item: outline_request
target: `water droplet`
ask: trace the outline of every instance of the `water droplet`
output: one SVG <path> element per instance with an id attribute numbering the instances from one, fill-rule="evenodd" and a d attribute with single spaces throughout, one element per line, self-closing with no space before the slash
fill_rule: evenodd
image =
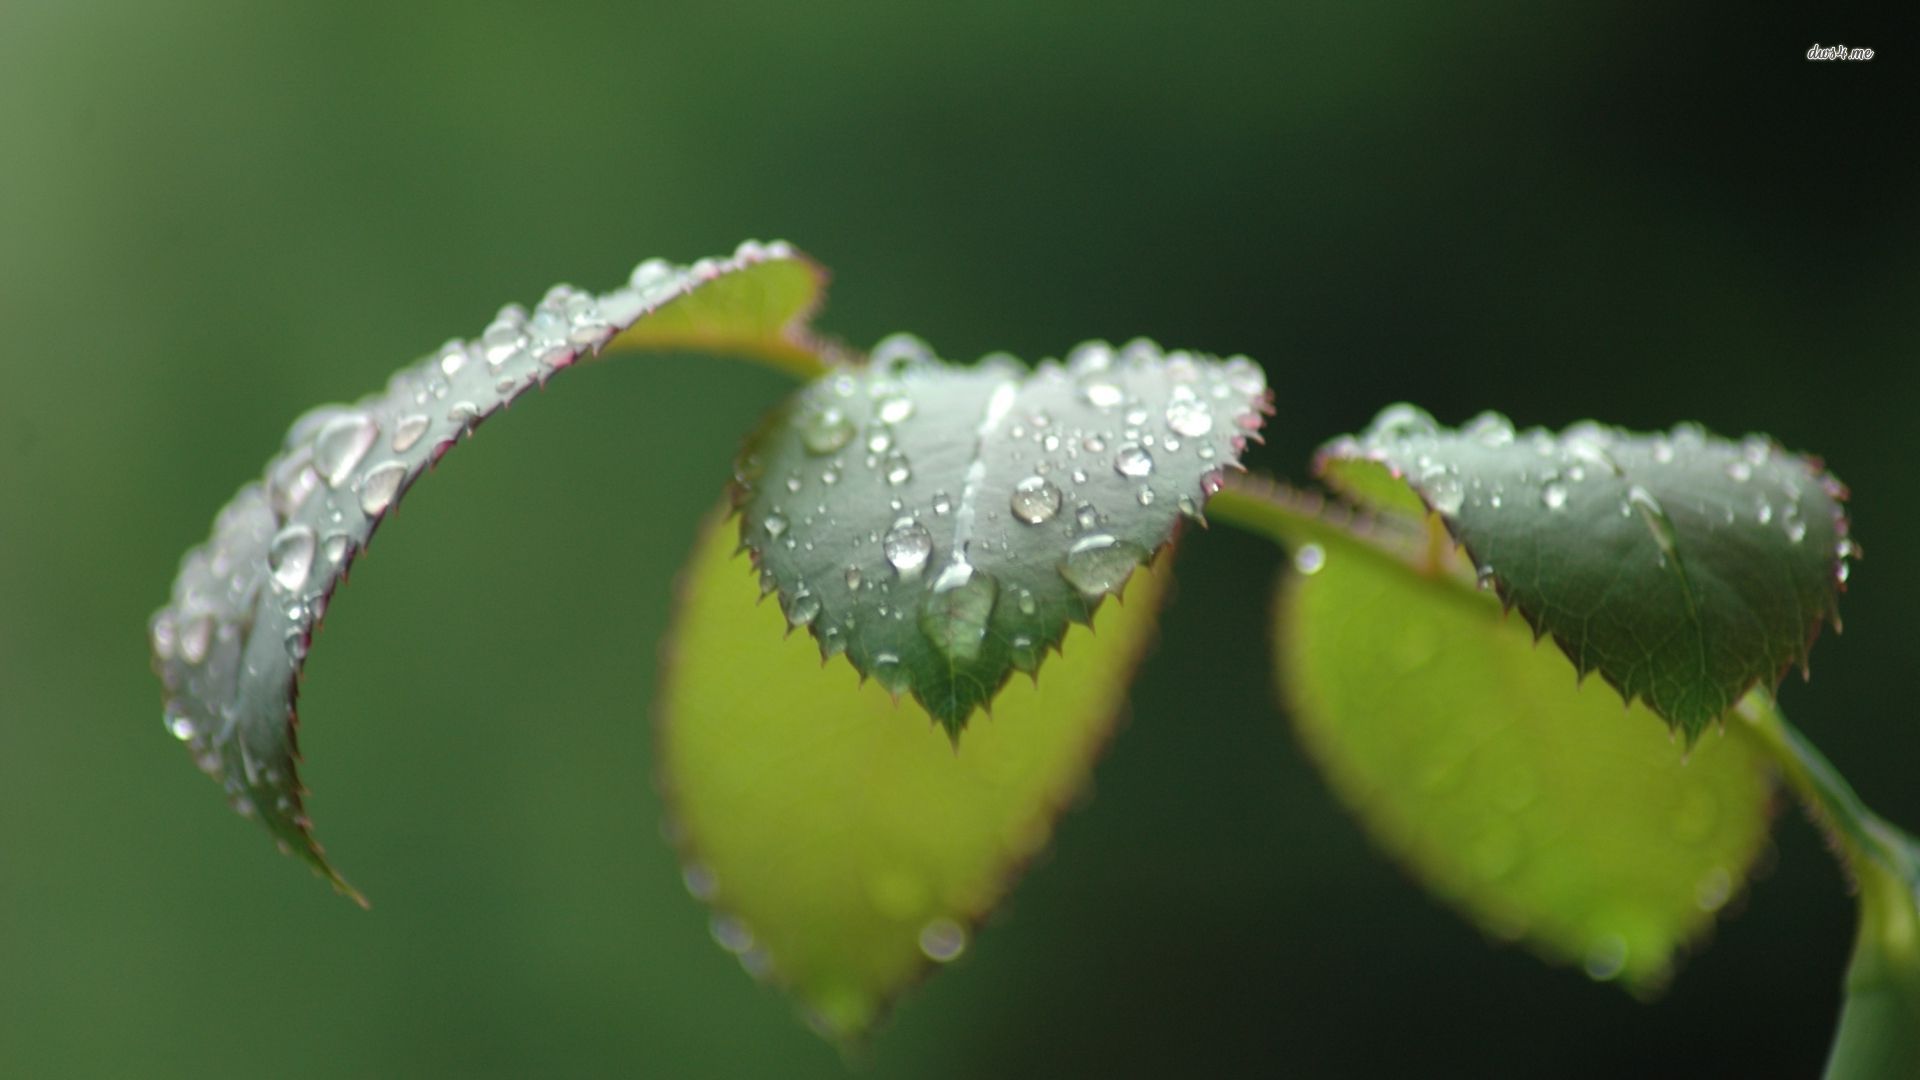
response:
<path id="1" fill-rule="evenodd" d="M 920 614 L 920 626 L 923 632 L 942 652 L 955 661 L 969 661 L 977 658 L 988 628 L 988 623 L 998 592 L 997 584 L 992 577 L 964 562 L 953 562 L 944 568 L 934 583 Z"/>
<path id="2" fill-rule="evenodd" d="M 683 885 L 692 897 L 703 902 L 711 900 L 717 888 L 717 879 L 710 869 L 699 863 L 688 863 L 682 870 Z"/>
<path id="3" fill-rule="evenodd" d="M 377 517 L 386 511 L 393 503 L 407 474 L 407 467 L 403 462 L 393 461 L 380 465 L 367 473 L 360 483 L 360 503 L 364 513 L 371 517 Z"/>
<path id="4" fill-rule="evenodd" d="M 709 925 L 710 933 L 714 941 L 728 952 L 738 955 L 748 952 L 754 945 L 754 936 L 746 924 L 731 916 L 717 913 L 711 917 Z"/>
<path id="5" fill-rule="evenodd" d="M 908 689 L 908 677 L 900 659 L 896 654 L 889 652 L 879 652 L 874 655 L 871 665 L 870 674 L 889 693 L 896 695 Z"/>
<path id="6" fill-rule="evenodd" d="M 451 406 L 447 414 L 447 419 L 469 430 L 477 421 L 480 415 L 480 411 L 474 403 L 467 401 L 458 401 Z"/>
<path id="7" fill-rule="evenodd" d="M 516 322 L 505 319 L 499 319 L 489 325 L 483 333 L 480 342 L 483 356 L 490 365 L 498 367 L 510 359 L 527 344 L 527 336 Z"/>
<path id="8" fill-rule="evenodd" d="M 323 555 L 331 565 L 340 566 L 347 558 L 353 543 L 351 537 L 343 532 L 335 532 L 324 538 L 321 545 Z"/>
<path id="9" fill-rule="evenodd" d="M 269 476 L 268 489 L 269 502 L 276 516 L 283 519 L 291 517 L 321 485 L 319 474 L 311 465 L 311 451 L 294 454 L 282 459 L 274 465 Z"/>
<path id="10" fill-rule="evenodd" d="M 1609 981 L 1619 976 L 1625 968 L 1628 955 L 1628 944 L 1617 934 L 1608 934 L 1597 938 L 1590 944 L 1583 963 L 1586 974 L 1595 981 Z"/>
<path id="11" fill-rule="evenodd" d="M 1015 590 L 1016 602 L 1017 607 L 1021 614 L 1032 617 L 1037 611 L 1037 603 L 1034 594 L 1029 590 L 1017 587 Z"/>
<path id="12" fill-rule="evenodd" d="M 1089 380 L 1081 385 L 1081 395 L 1090 405 L 1104 410 L 1117 406 L 1123 402 L 1124 394 L 1120 387 L 1110 381 L 1101 378 Z"/>
<path id="13" fill-rule="evenodd" d="M 918 938 L 920 949 L 927 958 L 938 963 L 948 963 L 958 958 L 964 952 L 967 945 L 966 929 L 952 919 L 941 917 L 930 920 L 921 929 Z"/>
<path id="14" fill-rule="evenodd" d="M 1200 437 L 1211 431 L 1213 426 L 1213 417 L 1206 401 L 1197 397 L 1189 386 L 1182 385 L 1175 388 L 1172 400 L 1166 409 L 1166 421 L 1170 430 L 1179 435 L 1189 437 Z"/>
<path id="15" fill-rule="evenodd" d="M 1153 471 L 1153 461 L 1150 453 L 1137 444 L 1126 444 L 1117 451 L 1114 461 L 1114 469 L 1121 475 L 1133 478 L 1145 477 Z"/>
<path id="16" fill-rule="evenodd" d="M 443 345 L 437 356 L 438 367 L 444 375 L 450 378 L 458 374 L 467 361 L 467 354 L 464 344 L 456 340 L 451 340 Z"/>
<path id="17" fill-rule="evenodd" d="M 846 587 L 850 590 L 858 590 L 862 582 L 862 574 L 858 566 L 848 566 L 844 575 Z"/>
<path id="18" fill-rule="evenodd" d="M 910 576 L 923 568 L 931 555 L 932 539 L 927 529 L 913 518 L 903 518 L 896 521 L 884 538 L 882 547 L 884 556 L 901 576 Z"/>
<path id="19" fill-rule="evenodd" d="M 844 447 L 851 439 L 854 433 L 854 424 L 839 407 L 830 405 L 816 405 L 806 410 L 800 419 L 800 433 L 803 444 L 810 453 L 817 455 L 830 454 Z"/>
<path id="20" fill-rule="evenodd" d="M 1014 517 L 1029 525 L 1041 524 L 1053 518 L 1061 507 L 1062 499 L 1061 491 L 1049 481 L 1039 476 L 1030 476 L 1017 483 L 1010 498 L 1010 509 Z"/>
<path id="21" fill-rule="evenodd" d="M 911 418 L 915 411 L 914 401 L 905 395 L 888 398 L 880 402 L 877 408 L 877 415 L 884 422 L 890 424 L 898 424 Z"/>
<path id="22" fill-rule="evenodd" d="M 1116 590 L 1125 583 L 1135 567 L 1145 561 L 1148 553 L 1138 545 L 1103 534 L 1094 534 L 1082 538 L 1074 543 L 1059 568 L 1061 575 L 1087 598 L 1092 599 Z"/>
<path id="23" fill-rule="evenodd" d="M 821 603 L 818 597 L 803 588 L 792 595 L 785 608 L 785 614 L 789 625 L 796 628 L 810 625 L 818 616 L 821 610 Z"/>
<path id="24" fill-rule="evenodd" d="M 330 420 L 315 437 L 312 464 L 329 487 L 337 488 L 346 481 L 378 437 L 378 425 L 370 418 L 360 413 L 349 413 Z"/>
<path id="25" fill-rule="evenodd" d="M 1731 897 L 1733 882 L 1730 874 L 1723 868 L 1716 867 L 1703 876 L 1696 884 L 1696 905 L 1702 911 L 1711 913 L 1720 910 Z"/>
<path id="26" fill-rule="evenodd" d="M 268 565 L 274 584 L 284 591 L 292 592 L 301 589 L 306 583 L 311 571 L 317 541 L 312 530 L 304 525 L 289 525 L 273 537 L 268 552 Z"/>
<path id="27" fill-rule="evenodd" d="M 763 523 L 763 527 L 769 538 L 777 539 L 785 533 L 788 523 L 784 516 L 776 512 L 768 514 Z"/>
<path id="28" fill-rule="evenodd" d="M 888 483 L 895 486 L 905 483 L 911 479 L 912 474 L 910 464 L 906 455 L 896 452 L 887 459 L 885 476 Z"/>
<path id="29" fill-rule="evenodd" d="M 1106 444 L 1105 440 L 1096 435 L 1089 435 L 1084 438 L 1082 442 L 1083 448 L 1089 452 L 1098 453 L 1104 451 Z"/>
<path id="30" fill-rule="evenodd" d="M 1769 500 L 1762 496 L 1757 499 L 1756 517 L 1759 524 L 1764 526 L 1770 523 L 1774 514 L 1773 506 Z"/>
<path id="31" fill-rule="evenodd" d="M 402 418 L 397 423 L 392 436 L 391 446 L 394 453 L 404 453 L 416 445 L 426 432 L 430 422 L 426 415 L 415 413 Z"/>
<path id="32" fill-rule="evenodd" d="M 1366 436 L 1368 441 L 1382 441 L 1436 435 L 1439 427 L 1431 415 L 1412 405 L 1402 403 L 1389 406 L 1378 414 L 1368 429 Z"/>
<path id="33" fill-rule="evenodd" d="M 1736 460 L 1728 463 L 1726 467 L 1726 474 L 1735 481 L 1743 483 L 1752 478 L 1752 466 L 1743 460 Z"/>
<path id="34" fill-rule="evenodd" d="M 936 515 L 944 515 L 950 512 L 952 508 L 952 501 L 949 494 L 943 491 L 934 493 L 931 502 L 931 508 Z"/>
<path id="35" fill-rule="evenodd" d="M 869 436 L 866 444 L 868 449 L 871 453 L 878 454 L 884 453 L 892 447 L 892 439 L 890 431 L 885 428 L 875 428 Z"/>
<path id="36" fill-rule="evenodd" d="M 1785 531 L 1791 544 L 1799 544 L 1804 540 L 1808 530 L 1805 522 L 1797 517 L 1791 517 L 1785 521 Z"/>
<path id="37" fill-rule="evenodd" d="M 162 718 L 167 730 L 174 737 L 183 742 L 192 740 L 197 734 L 197 729 L 190 717 L 182 713 L 170 712 Z"/>
<path id="38" fill-rule="evenodd" d="M 1568 498 L 1568 488 L 1558 480 L 1553 480 L 1546 483 L 1542 489 L 1542 503 L 1550 510 L 1561 510 L 1565 505 Z"/>
<path id="39" fill-rule="evenodd" d="M 179 629 L 178 648 L 180 658 L 189 665 L 197 665 L 205 660 L 209 652 L 214 628 L 212 617 L 203 614 L 187 620 Z"/>
<path id="40" fill-rule="evenodd" d="M 1317 544 L 1309 543 L 1301 546 L 1297 551 L 1294 558 L 1294 564 L 1296 571 L 1303 575 L 1310 576 L 1318 573 L 1325 566 L 1326 554 L 1323 548 Z"/>

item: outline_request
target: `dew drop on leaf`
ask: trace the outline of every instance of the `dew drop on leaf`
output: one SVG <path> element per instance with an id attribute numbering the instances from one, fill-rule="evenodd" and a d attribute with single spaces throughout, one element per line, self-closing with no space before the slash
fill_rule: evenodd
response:
<path id="1" fill-rule="evenodd" d="M 1010 510 L 1014 517 L 1024 523 L 1031 525 L 1041 524 L 1053 518 L 1061 508 L 1062 496 L 1058 488 L 1045 478 L 1038 476 L 1031 476 L 1017 482 L 1010 500 Z"/>
<path id="2" fill-rule="evenodd" d="M 883 554 L 890 565 L 903 576 L 917 573 L 926 563 L 931 553 L 932 539 L 928 530 L 915 519 L 904 518 L 894 522 L 883 542 Z"/>
<path id="3" fill-rule="evenodd" d="M 1133 478 L 1145 477 L 1153 471 L 1154 464 L 1150 453 L 1138 444 L 1127 444 L 1117 451 L 1114 462 L 1114 469 L 1121 475 Z"/>
<path id="4" fill-rule="evenodd" d="M 274 536 L 268 551 L 268 567 L 275 585 L 284 591 L 293 592 L 302 588 L 310 576 L 316 545 L 315 535 L 311 529 L 302 525 L 290 525 Z"/>
<path id="5" fill-rule="evenodd" d="M 378 425 L 366 415 L 351 413 L 331 419 L 314 438 L 313 466 L 329 487 L 336 488 L 345 482 L 364 457 L 378 436 Z"/>
<path id="6" fill-rule="evenodd" d="M 360 503 L 363 511 L 370 517 L 377 517 L 390 507 L 398 493 L 407 473 L 407 466 L 398 460 L 381 465 L 368 472 L 361 482 L 360 491 Z"/>
<path id="7" fill-rule="evenodd" d="M 416 445 L 428 428 L 430 421 L 426 415 L 415 413 L 402 418 L 396 424 L 391 442 L 391 448 L 396 453 L 404 453 Z"/>
<path id="8" fill-rule="evenodd" d="M 1138 545 L 1104 534 L 1094 534 L 1080 539 L 1071 546 L 1059 569 L 1062 576 L 1086 597 L 1092 599 L 1116 590 L 1128 579 L 1134 568 L 1144 561 L 1147 553 Z"/>

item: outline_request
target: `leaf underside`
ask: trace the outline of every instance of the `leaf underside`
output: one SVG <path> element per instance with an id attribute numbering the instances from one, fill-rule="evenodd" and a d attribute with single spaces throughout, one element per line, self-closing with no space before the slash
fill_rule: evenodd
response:
<path id="1" fill-rule="evenodd" d="M 704 530 L 681 581 L 680 598 L 665 657 L 657 721 L 660 773 L 690 891 L 713 907 L 712 935 L 753 974 L 791 991 L 818 1032 L 845 1045 L 880 1019 L 891 999 L 937 963 L 958 957 L 980 922 L 1048 840 L 1054 820 L 1081 787 L 1123 704 L 1133 669 L 1152 636 L 1165 572 L 1140 573 L 1124 606 L 1107 605 L 1089 629 L 1075 629 L 1044 680 L 1016 682 L 1001 695 L 991 721 L 976 724 L 957 746 L 928 724 L 910 723 L 890 695 L 839 664 L 825 666 L 804 637 L 779 638 L 785 617 L 773 604 L 758 604 L 753 571 L 736 553 L 729 530 L 717 519 Z M 751 669 L 743 672 L 741 642 L 751 643 Z"/>
<path id="2" fill-rule="evenodd" d="M 1375 542 L 1322 530 L 1295 558 L 1300 571 L 1285 581 L 1275 616 L 1279 683 L 1298 733 L 1330 784 L 1370 834 L 1432 892 L 1490 934 L 1643 993 L 1663 985 L 1676 951 L 1698 938 L 1747 879 L 1769 825 L 1770 786 L 1766 764 L 1748 741 L 1712 735 L 1686 753 L 1640 704 L 1623 717 L 1621 699 L 1598 685 L 1579 686 L 1566 658 L 1536 641 L 1492 599 L 1451 576 L 1425 574 Z"/>
<path id="3" fill-rule="evenodd" d="M 297 420 L 260 480 L 247 484 L 219 514 L 209 541 L 186 553 L 168 604 L 149 622 L 156 669 L 165 686 L 165 725 L 225 789 L 236 811 L 259 820 L 277 840 L 355 898 L 313 839 L 297 771 L 295 699 L 307 649 L 339 582 L 410 485 L 483 421 L 580 359 L 617 347 L 720 349 L 790 367 L 815 368 L 826 346 L 810 337 L 804 323 L 818 302 L 825 276 L 785 244 L 746 243 L 731 256 L 678 268 L 656 259 L 639 264 L 627 286 L 597 296 L 558 285 L 531 311 L 509 304 L 475 341 L 455 341 L 395 374 L 386 389 L 351 405 L 318 407 Z"/>
<path id="4" fill-rule="evenodd" d="M 825 658 L 843 652 L 855 669 L 897 696 L 908 691 L 956 740 L 975 709 L 988 705 L 1016 670 L 1034 674 L 1073 623 L 1087 623 L 1106 595 L 1120 590 L 1133 570 L 1171 539 L 1182 517 L 1196 517 L 1260 425 L 1269 397 L 1261 370 L 1240 356 L 1224 361 L 1136 341 L 1120 349 L 1092 342 L 1031 371 L 1002 356 L 965 368 L 943 364 L 913 338 L 897 337 L 881 344 L 866 367 L 831 372 L 790 398 L 749 440 L 735 473 L 740 536 L 792 626 L 808 629 Z"/>
<path id="5" fill-rule="evenodd" d="M 1842 505 L 1846 490 L 1815 460 L 1787 453 L 1763 436 L 1732 442 L 1684 425 L 1663 434 L 1640 434 L 1584 422 L 1556 435 L 1537 429 L 1517 433 L 1503 417 L 1486 413 L 1458 431 L 1440 428 L 1427 414 L 1404 404 L 1386 409 L 1366 432 L 1334 441 L 1320 451 L 1316 468 L 1337 491 L 1387 511 L 1426 509 L 1439 516 L 1486 582 L 1540 634 L 1550 635 L 1583 675 L 1596 670 L 1629 701 L 1641 700 L 1692 741 L 1755 684 L 1771 690 L 1789 666 L 1803 665 L 1824 620 L 1834 620 L 1853 547 Z"/>

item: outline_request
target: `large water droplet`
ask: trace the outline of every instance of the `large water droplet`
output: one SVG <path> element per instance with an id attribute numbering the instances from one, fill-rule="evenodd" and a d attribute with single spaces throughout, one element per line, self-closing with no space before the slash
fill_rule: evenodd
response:
<path id="1" fill-rule="evenodd" d="M 879 403 L 876 410 L 879 419 L 888 424 L 898 424 L 911 418 L 915 411 L 915 404 L 911 398 L 904 396 L 888 397 Z"/>
<path id="2" fill-rule="evenodd" d="M 403 462 L 393 461 L 381 465 L 369 471 L 362 480 L 360 486 L 360 503 L 364 513 L 371 517 L 376 517 L 385 512 L 393 503 L 407 474 L 407 467 Z"/>
<path id="3" fill-rule="evenodd" d="M 1103 378 L 1096 378 L 1087 381 L 1081 385 L 1081 396 L 1092 406 L 1102 409 L 1110 409 L 1124 402 L 1124 394 L 1119 386 Z"/>
<path id="4" fill-rule="evenodd" d="M 1014 517 L 1027 524 L 1040 524 L 1053 518 L 1061 507 L 1062 495 L 1059 489 L 1044 477 L 1030 476 L 1017 483 L 1010 498 L 1010 510 Z"/>
<path id="5" fill-rule="evenodd" d="M 197 729 L 190 717 L 183 713 L 169 712 L 163 717 L 166 728 L 172 736 L 183 742 L 192 740 L 197 734 Z"/>
<path id="6" fill-rule="evenodd" d="M 413 414 L 402 418 L 396 423 L 391 442 L 392 450 L 396 453 L 404 453 L 416 445 L 427 430 L 430 422 L 425 414 Z"/>
<path id="7" fill-rule="evenodd" d="M 1087 598 L 1092 599 L 1118 589 L 1128 578 L 1135 567 L 1145 561 L 1148 553 L 1138 545 L 1103 533 L 1083 537 L 1074 543 L 1059 568 L 1061 575 Z"/>
<path id="8" fill-rule="evenodd" d="M 854 435 L 854 425 L 842 409 L 831 405 L 815 405 L 804 412 L 799 421 L 800 434 L 803 444 L 810 453 L 817 455 L 830 454 L 844 447 Z"/>
<path id="9" fill-rule="evenodd" d="M 303 525 L 289 525 L 273 537 L 268 552 L 268 565 L 274 584 L 284 591 L 292 592 L 301 589 L 306 583 L 311 571 L 316 548 L 316 539 L 313 530 Z"/>
<path id="10" fill-rule="evenodd" d="M 880 652 L 875 654 L 872 660 L 869 674 L 886 690 L 891 694 L 897 695 L 908 689 L 908 675 L 898 655 L 890 652 Z"/>
<path id="11" fill-rule="evenodd" d="M 337 488 L 348 479 L 378 437 L 378 425 L 364 414 L 351 413 L 331 419 L 314 438 L 313 466 L 329 487 Z"/>
<path id="12" fill-rule="evenodd" d="M 997 585 L 992 577 L 963 562 L 955 562 L 948 565 L 936 579 L 920 613 L 920 626 L 924 634 L 949 658 L 956 661 L 969 661 L 977 658 L 988 628 L 988 623 L 998 591 Z"/>
<path id="13" fill-rule="evenodd" d="M 482 353 L 488 363 L 497 367 L 513 357 L 527 342 L 527 336 L 517 323 L 502 318 L 490 324 L 483 333 L 481 340 Z"/>
<path id="14" fill-rule="evenodd" d="M 1205 400 L 1199 398 L 1188 385 L 1175 386 L 1171 401 L 1166 410 L 1166 421 L 1169 429 L 1181 436 L 1198 437 L 1209 433 L 1214 425 L 1210 408 Z"/>
<path id="15" fill-rule="evenodd" d="M 883 540 L 883 553 L 888 562 L 902 576 L 912 575 L 924 567 L 930 556 L 932 548 L 932 538 L 927 529 L 913 518 L 902 518 L 894 523 Z"/>
<path id="16" fill-rule="evenodd" d="M 1128 444 L 1117 450 L 1114 462 L 1114 469 L 1121 475 L 1133 478 L 1145 477 L 1153 471 L 1153 460 L 1149 452 L 1137 444 Z"/>
<path id="17" fill-rule="evenodd" d="M 785 614 L 789 625 L 796 628 L 811 625 L 821 612 L 821 602 L 815 594 L 803 589 L 794 594 L 785 606 Z"/>
<path id="18" fill-rule="evenodd" d="M 1541 497 L 1544 506 L 1550 510 L 1560 510 L 1565 506 L 1569 493 L 1566 485 L 1557 480 L 1547 482 L 1543 487 Z"/>

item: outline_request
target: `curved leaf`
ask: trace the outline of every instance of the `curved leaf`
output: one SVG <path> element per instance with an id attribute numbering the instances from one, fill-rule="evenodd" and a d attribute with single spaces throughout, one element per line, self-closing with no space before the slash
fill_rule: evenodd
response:
<path id="1" fill-rule="evenodd" d="M 1429 576 L 1368 541 L 1333 529 L 1296 548 L 1297 573 L 1284 586 L 1275 618 L 1280 682 L 1301 738 L 1345 803 L 1377 842 L 1401 860 L 1429 889 L 1495 937 L 1523 941 L 1546 958 L 1583 965 L 1594 978 L 1619 978 L 1639 992 L 1663 983 L 1674 952 L 1707 930 L 1715 913 L 1745 880 L 1767 834 L 1770 785 L 1765 761 L 1745 739 L 1713 738 L 1684 753 L 1640 705 L 1623 724 L 1620 699 L 1596 685 L 1578 686 L 1566 659 L 1536 642 L 1492 600 L 1449 576 Z"/>
<path id="2" fill-rule="evenodd" d="M 1016 683 L 1000 697 L 992 722 L 979 725 L 956 747 L 928 725 L 911 722 L 887 693 L 836 664 L 824 670 L 816 651 L 799 638 L 779 639 L 784 616 L 772 604 L 759 604 L 750 566 L 736 559 L 728 528 L 716 520 L 705 530 L 688 565 L 665 664 L 657 719 L 661 776 L 692 893 L 714 906 L 713 936 L 754 974 L 791 990 L 822 1034 L 844 1043 L 867 1031 L 898 992 L 918 979 L 930 963 L 950 961 L 1049 837 L 1053 821 L 1082 785 L 1124 702 L 1133 668 L 1151 638 L 1164 574 L 1141 574 L 1125 606 L 1107 606 L 1090 629 L 1075 630 L 1045 679 Z M 752 674 L 742 677 L 741 642 L 752 643 Z"/>
<path id="3" fill-rule="evenodd" d="M 883 342 L 866 368 L 832 373 L 795 395 L 750 438 L 735 475 L 741 537 L 793 626 L 810 630 L 824 658 L 843 651 L 856 669 L 896 694 L 907 690 L 957 739 L 972 711 L 990 701 L 1016 668 L 1033 674 L 1072 622 L 1087 623 L 1105 595 L 1119 591 L 1133 569 L 1169 540 L 1182 514 L 1195 517 L 1260 424 L 1268 393 L 1260 369 L 1242 357 L 1224 361 L 1135 342 L 1117 351 L 1099 342 L 1078 347 L 1065 365 L 1049 359 L 1032 372 L 1001 356 L 969 369 L 942 365 L 914 339 Z"/>
<path id="4" fill-rule="evenodd" d="M 1789 665 L 1803 664 L 1823 619 L 1837 619 L 1837 596 L 1854 553 L 1842 507 L 1846 490 L 1815 460 L 1791 455 L 1760 435 L 1734 443 L 1683 425 L 1666 434 L 1638 434 L 1584 422 L 1556 436 L 1539 429 L 1516 433 L 1504 418 L 1487 413 L 1458 432 L 1440 428 L 1427 414 L 1403 404 L 1386 410 L 1363 435 L 1339 439 L 1322 449 L 1316 464 L 1327 481 L 1352 496 L 1385 505 L 1394 480 L 1403 481 L 1466 548 L 1481 576 L 1540 633 L 1551 635 L 1583 674 L 1596 670 L 1629 701 L 1641 700 L 1692 740 L 1755 684 L 1775 685 Z"/>
<path id="5" fill-rule="evenodd" d="M 191 749 L 202 769 L 222 783 L 235 810 L 261 821 L 278 841 L 351 894 L 313 840 L 296 771 L 295 699 L 306 652 L 336 586 L 411 484 L 480 423 L 576 360 L 607 347 L 721 347 L 788 366 L 821 349 L 803 327 L 824 282 L 819 270 L 784 244 L 746 244 L 732 257 L 675 268 L 657 260 L 640 264 L 627 286 L 599 296 L 557 285 L 531 312 L 511 304 L 472 342 L 455 341 L 395 374 L 386 389 L 350 406 L 323 406 L 296 420 L 261 480 L 247 484 L 217 518 L 210 540 L 186 554 L 169 602 L 149 623 L 156 669 L 166 685 L 165 726 Z"/>

